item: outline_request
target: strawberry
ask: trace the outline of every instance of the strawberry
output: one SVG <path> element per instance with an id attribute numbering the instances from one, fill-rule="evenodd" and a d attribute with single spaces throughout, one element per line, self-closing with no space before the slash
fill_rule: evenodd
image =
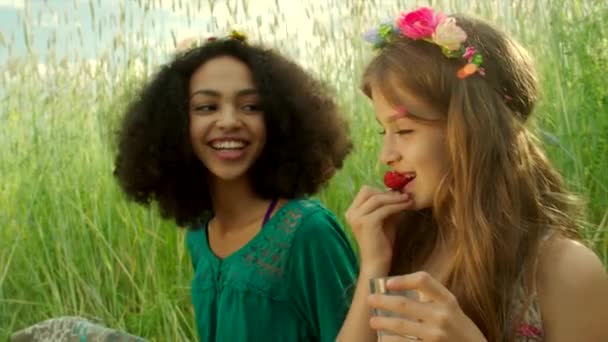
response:
<path id="1" fill-rule="evenodd" d="M 403 175 L 393 171 L 387 171 L 384 176 L 384 184 L 389 188 L 393 190 L 399 190 L 405 186 L 408 182 L 407 178 Z"/>

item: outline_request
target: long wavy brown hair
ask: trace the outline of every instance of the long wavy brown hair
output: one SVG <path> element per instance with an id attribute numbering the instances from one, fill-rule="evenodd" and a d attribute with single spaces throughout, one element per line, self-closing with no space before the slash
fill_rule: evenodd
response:
<path id="1" fill-rule="evenodd" d="M 391 273 L 413 272 L 420 269 L 437 244 L 443 241 L 453 241 L 456 248 L 454 261 L 447 283 L 463 310 L 477 325 L 489 341 L 512 341 L 518 313 L 513 308 L 515 286 L 532 271 L 541 239 L 554 231 L 566 237 L 578 239 L 579 201 L 566 191 L 562 179 L 543 152 L 538 141 L 526 124 L 538 97 L 537 76 L 528 52 L 503 32 L 480 19 L 462 15 L 453 15 L 468 35 L 467 43 L 474 46 L 484 57 L 485 76 L 476 74 L 464 79 L 457 78 L 457 72 L 466 62 L 462 59 L 445 57 L 437 45 L 401 37 L 386 45 L 366 68 L 363 79 L 363 92 L 371 98 L 371 84 L 377 86 L 386 98 L 398 106 L 400 90 L 408 90 L 446 115 L 435 123 L 445 126 L 451 166 L 438 188 L 432 209 L 406 215 L 396 240 Z"/>

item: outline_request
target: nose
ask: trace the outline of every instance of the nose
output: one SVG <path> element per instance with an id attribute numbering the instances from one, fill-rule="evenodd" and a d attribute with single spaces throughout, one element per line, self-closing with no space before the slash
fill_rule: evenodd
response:
<path id="1" fill-rule="evenodd" d="M 237 112 L 233 106 L 226 105 L 220 110 L 218 119 L 216 123 L 217 127 L 226 129 L 231 128 L 240 127 L 242 124 Z"/>
<path id="2" fill-rule="evenodd" d="M 384 138 L 382 149 L 380 155 L 380 161 L 388 166 L 392 166 L 401 159 L 401 155 L 395 147 L 394 137 L 392 135 L 386 134 Z"/>

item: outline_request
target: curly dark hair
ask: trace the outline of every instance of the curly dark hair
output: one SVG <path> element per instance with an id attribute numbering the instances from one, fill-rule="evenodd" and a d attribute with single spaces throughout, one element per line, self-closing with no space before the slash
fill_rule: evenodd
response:
<path id="1" fill-rule="evenodd" d="M 255 193 L 264 198 L 294 198 L 316 194 L 342 165 L 352 148 L 347 122 L 341 115 L 326 85 L 315 79 L 300 66 L 273 50 L 235 40 L 226 39 L 210 42 L 178 55 L 170 62 L 166 64 L 147 82 L 128 106 L 119 132 L 114 174 L 129 199 L 147 205 L 157 201 L 162 217 L 174 219 L 179 226 L 192 225 L 212 209 L 207 182 L 207 169 L 196 156 L 190 143 L 188 106 L 189 100 L 189 81 L 194 71 L 205 62 L 220 56 L 232 56 L 248 66 L 261 98 L 267 132 L 267 140 L 262 152 L 249 171 Z"/>

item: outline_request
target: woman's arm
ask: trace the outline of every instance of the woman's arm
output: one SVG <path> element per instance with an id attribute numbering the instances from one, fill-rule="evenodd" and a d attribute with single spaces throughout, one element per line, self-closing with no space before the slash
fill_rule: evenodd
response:
<path id="1" fill-rule="evenodd" d="M 336 341 L 341 342 L 369 342 L 377 340 L 377 333 L 370 327 L 370 322 L 372 310 L 368 302 L 369 292 L 369 279 L 377 277 L 384 277 L 388 275 L 392 256 L 392 248 L 395 240 L 396 222 L 397 216 L 414 203 L 408 195 L 393 191 L 382 190 L 364 186 L 359 192 L 345 214 L 346 219 L 350 226 L 359 246 L 360 256 L 360 271 L 351 306 Z"/>
<path id="2" fill-rule="evenodd" d="M 369 287 L 369 279 L 377 277 L 383 277 L 388 275 L 388 269 L 377 268 L 375 269 L 361 269 L 358 278 L 355 291 L 350 309 L 347 315 L 336 341 L 339 342 L 368 342 L 377 341 L 377 333 L 370 327 L 369 322 L 372 316 L 372 310 L 367 301 L 370 294 Z"/>

